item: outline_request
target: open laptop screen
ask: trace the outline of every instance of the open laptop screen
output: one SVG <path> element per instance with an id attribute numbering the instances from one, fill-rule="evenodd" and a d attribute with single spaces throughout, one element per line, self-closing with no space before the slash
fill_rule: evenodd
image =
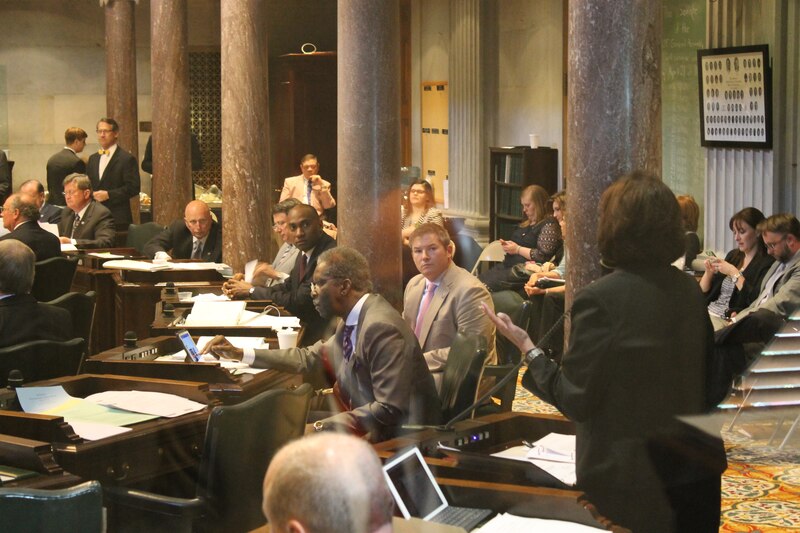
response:
<path id="1" fill-rule="evenodd" d="M 394 457 L 384 465 L 383 469 L 388 485 L 401 512 L 405 518 L 414 517 L 424 519 L 428 519 L 436 514 L 448 505 L 428 466 L 424 461 L 417 447 L 408 450 Z"/>

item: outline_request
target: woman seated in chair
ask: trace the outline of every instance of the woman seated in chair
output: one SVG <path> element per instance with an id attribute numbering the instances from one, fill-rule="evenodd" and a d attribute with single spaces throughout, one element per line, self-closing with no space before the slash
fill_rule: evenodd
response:
<path id="1" fill-rule="evenodd" d="M 403 201 L 401 214 L 402 218 L 402 230 L 403 244 L 407 246 L 409 237 L 416 228 L 425 223 L 434 223 L 444 226 L 444 220 L 441 212 L 435 206 L 434 195 L 432 185 L 427 181 L 423 179 L 416 179 L 409 187 Z"/>
<path id="2" fill-rule="evenodd" d="M 506 287 L 502 285 L 512 280 L 512 268 L 516 265 L 523 265 L 527 261 L 533 261 L 537 263 L 543 263 L 553 260 L 561 249 L 562 243 L 562 236 L 558 221 L 553 215 L 553 210 L 550 204 L 548 195 L 543 187 L 536 185 L 530 185 L 523 190 L 521 196 L 522 209 L 526 218 L 515 230 L 509 240 L 501 240 L 503 248 L 506 254 L 502 263 L 478 276 L 487 286 L 490 291 L 501 290 Z"/>
<path id="3" fill-rule="evenodd" d="M 699 221 L 699 207 L 694 198 L 690 195 L 679 195 L 676 198 L 680 207 L 684 230 L 685 230 L 685 254 L 683 258 L 682 265 L 680 258 L 675 264 L 680 268 L 687 270 L 692 270 L 691 264 L 694 260 L 701 250 L 701 244 L 697 232 Z"/>
<path id="4" fill-rule="evenodd" d="M 729 224 L 737 246 L 727 254 L 724 260 L 713 258 L 705 260 L 705 271 L 700 281 L 700 286 L 708 302 L 708 310 L 715 329 L 720 329 L 729 323 L 731 316 L 750 305 L 758 296 L 763 278 L 774 261 L 773 257 L 767 254 L 766 247 L 756 230 L 757 225 L 766 218 L 761 211 L 753 207 L 746 207 L 731 217 Z"/>

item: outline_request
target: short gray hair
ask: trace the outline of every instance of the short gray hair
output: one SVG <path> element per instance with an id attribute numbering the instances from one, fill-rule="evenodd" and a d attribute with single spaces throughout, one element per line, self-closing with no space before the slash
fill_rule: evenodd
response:
<path id="1" fill-rule="evenodd" d="M 20 211 L 20 215 L 26 220 L 31 221 L 38 221 L 40 213 L 34 199 L 30 195 L 19 193 L 15 193 L 10 197 L 11 201 L 10 207 L 13 209 L 17 209 Z"/>
<path id="2" fill-rule="evenodd" d="M 91 180 L 87 175 L 78 173 L 73 173 L 68 175 L 67 175 L 63 181 L 64 186 L 74 181 L 79 191 L 80 190 L 92 190 Z"/>
<path id="3" fill-rule="evenodd" d="M 318 257 L 318 264 L 326 263 L 328 276 L 335 279 L 349 279 L 353 289 L 359 292 L 372 292 L 372 284 L 369 265 L 365 257 L 355 249 L 347 247 L 336 247 L 325 251 Z"/>
<path id="4" fill-rule="evenodd" d="M 13 239 L 8 239 L 0 242 L 0 292 L 8 294 L 28 294 L 32 287 L 34 279 L 35 259 L 35 254 L 29 247 L 20 241 Z"/>

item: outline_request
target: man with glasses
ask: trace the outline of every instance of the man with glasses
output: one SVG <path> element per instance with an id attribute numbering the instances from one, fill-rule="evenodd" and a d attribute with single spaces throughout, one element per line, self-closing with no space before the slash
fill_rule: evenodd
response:
<path id="1" fill-rule="evenodd" d="M 301 159 L 300 166 L 301 174 L 296 176 L 286 178 L 280 197 L 280 201 L 290 198 L 296 198 L 304 204 L 313 206 L 319 215 L 323 217 L 325 209 L 335 208 L 336 202 L 330 192 L 331 184 L 319 175 L 319 165 L 316 155 L 308 154 Z"/>
<path id="2" fill-rule="evenodd" d="M 98 141 L 101 147 L 98 153 L 93 154 L 88 158 L 87 173 L 90 178 L 94 191 L 93 196 L 96 201 L 101 202 L 111 212 L 116 225 L 125 227 L 133 221 L 130 206 L 130 199 L 138 196 L 140 189 L 140 180 L 137 161 L 135 157 L 117 145 L 119 126 L 113 118 L 102 118 L 97 124 Z"/>
<path id="3" fill-rule="evenodd" d="M 2 215 L 3 225 L 10 233 L 0 238 L 0 241 L 14 239 L 24 243 L 33 251 L 36 257 L 36 261 L 40 261 L 61 255 L 60 243 L 58 237 L 40 227 L 38 223 L 39 212 L 34 198 L 24 193 L 14 193 L 6 200 L 2 208 Z"/>
<path id="4" fill-rule="evenodd" d="M 61 243 L 73 244 L 79 248 L 109 248 L 114 246 L 116 235 L 113 217 L 110 211 L 100 203 L 93 199 L 91 182 L 88 176 L 75 173 L 67 176 L 63 182 L 65 199 L 68 206 L 62 211 L 62 216 L 58 226 Z"/>
<path id="5" fill-rule="evenodd" d="M 143 251 L 144 255 L 154 259 L 196 259 L 208 262 L 220 263 L 222 259 L 222 238 L 220 225 L 212 219 L 211 211 L 205 202 L 198 200 L 193 200 L 187 204 L 184 214 L 184 218 L 175 221 L 145 244 Z"/>

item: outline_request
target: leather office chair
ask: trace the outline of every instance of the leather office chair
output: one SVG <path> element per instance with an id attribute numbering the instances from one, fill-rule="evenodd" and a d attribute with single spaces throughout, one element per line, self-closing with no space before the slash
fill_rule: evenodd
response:
<path id="1" fill-rule="evenodd" d="M 486 340 L 483 336 L 468 334 L 459 330 L 456 335 L 450 348 L 442 379 L 439 397 L 442 405 L 442 421 L 447 422 L 454 416 L 465 409 L 475 401 L 482 370 L 486 356 Z"/>
<path id="2" fill-rule="evenodd" d="M 9 372 L 15 369 L 20 371 L 25 382 L 30 382 L 64 376 L 76 375 L 82 363 L 86 344 L 83 338 L 76 338 L 68 341 L 53 341 L 43 340 L 31 341 L 0 349 L 0 387 L 6 387 Z"/>
<path id="3" fill-rule="evenodd" d="M 0 488 L 0 514 L 3 524 L 2 529 L 6 532 L 31 532 L 38 531 L 51 533 L 98 532 L 103 531 L 102 487 L 98 481 L 91 481 L 65 489 L 51 490 L 16 488 Z"/>
<path id="4" fill-rule="evenodd" d="M 85 294 L 76 292 L 70 292 L 46 303 L 66 310 L 70 313 L 72 320 L 72 327 L 73 335 L 85 339 L 87 347 L 87 352 L 92 353 L 89 349 L 96 304 L 96 294 L 93 290 Z"/>
<path id="5" fill-rule="evenodd" d="M 161 495 L 123 487 L 112 487 L 106 490 L 110 531 L 169 531 L 173 533 L 196 530 L 236 532 L 253 530 L 266 522 L 261 510 L 263 478 L 270 461 L 279 448 L 287 442 L 303 435 L 312 391 L 310 384 L 304 384 L 292 391 L 286 389 L 266 391 L 242 403 L 215 407 L 209 416 L 195 497 L 190 499 Z"/>
<path id="6" fill-rule="evenodd" d="M 130 224 L 127 229 L 126 247 L 134 248 L 141 254 L 143 254 L 143 250 L 146 243 L 163 230 L 165 227 L 154 222 L 148 222 L 140 225 Z"/>
<path id="7" fill-rule="evenodd" d="M 50 301 L 70 291 L 73 279 L 77 266 L 77 258 L 55 257 L 35 263 L 35 276 L 31 294 L 40 302 Z"/>

